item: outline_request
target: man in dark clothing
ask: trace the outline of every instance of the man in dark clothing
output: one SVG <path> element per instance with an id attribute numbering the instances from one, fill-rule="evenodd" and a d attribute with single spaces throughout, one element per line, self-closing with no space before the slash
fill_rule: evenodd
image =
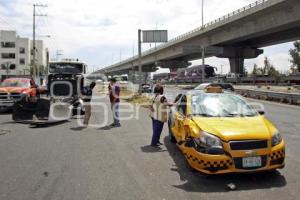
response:
<path id="1" fill-rule="evenodd" d="M 115 78 L 113 78 L 110 80 L 109 91 L 109 96 L 111 105 L 111 109 L 113 114 L 113 123 L 109 126 L 114 127 L 120 127 L 121 125 L 119 119 L 119 106 L 120 98 L 119 100 L 120 92 L 120 88 L 117 84 L 116 82 L 117 82 Z"/>
<path id="2" fill-rule="evenodd" d="M 87 126 L 90 118 L 91 116 L 91 105 L 90 103 L 92 98 L 93 90 L 93 89 L 95 86 L 96 85 L 95 82 L 92 82 L 89 86 L 85 86 L 82 91 L 82 95 L 83 95 L 82 99 L 84 103 L 85 113 L 84 120 L 83 124 L 85 125 L 83 126 Z"/>

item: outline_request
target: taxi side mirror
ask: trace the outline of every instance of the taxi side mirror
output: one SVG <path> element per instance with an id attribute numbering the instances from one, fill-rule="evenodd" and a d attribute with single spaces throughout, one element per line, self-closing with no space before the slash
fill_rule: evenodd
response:
<path id="1" fill-rule="evenodd" d="M 260 115 L 264 115 L 265 113 L 265 111 L 263 110 L 258 110 L 258 112 Z"/>

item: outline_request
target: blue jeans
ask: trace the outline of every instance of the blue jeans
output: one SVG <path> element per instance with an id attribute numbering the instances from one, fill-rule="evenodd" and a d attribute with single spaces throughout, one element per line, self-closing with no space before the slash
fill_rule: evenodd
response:
<path id="1" fill-rule="evenodd" d="M 115 102 L 117 103 L 111 103 L 111 108 L 113 116 L 113 123 L 116 124 L 120 124 L 119 115 L 119 102 Z"/>
<path id="2" fill-rule="evenodd" d="M 156 120 L 152 118 L 152 122 L 153 132 L 152 138 L 151 145 L 157 145 L 160 139 L 161 134 L 163 129 L 164 122 L 162 122 L 158 120 Z"/>

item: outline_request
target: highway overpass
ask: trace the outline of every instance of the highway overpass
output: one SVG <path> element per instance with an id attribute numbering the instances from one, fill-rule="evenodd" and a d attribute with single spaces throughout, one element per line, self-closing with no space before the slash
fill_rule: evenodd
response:
<path id="1" fill-rule="evenodd" d="M 263 53 L 262 47 L 283 43 L 296 40 L 300 38 L 300 0 L 261 0 L 249 5 L 217 19 L 211 22 L 177 37 L 164 44 L 146 51 L 142 53 L 142 72 L 155 72 L 158 66 L 165 68 L 176 68 L 187 67 L 190 61 L 202 58 L 202 48 L 205 47 L 205 57 L 210 57 L 215 56 L 221 58 L 228 58 L 230 62 L 230 69 L 232 73 L 243 73 L 244 59 L 248 59 L 255 58 Z M 103 68 L 93 73 L 102 73 L 109 75 L 128 73 L 132 70 L 137 72 L 138 68 L 138 56 L 136 56 Z"/>

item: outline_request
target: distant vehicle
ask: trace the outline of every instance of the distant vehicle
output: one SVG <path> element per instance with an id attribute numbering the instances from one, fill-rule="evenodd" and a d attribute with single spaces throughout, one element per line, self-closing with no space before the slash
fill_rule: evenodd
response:
<path id="1" fill-rule="evenodd" d="M 180 83 L 184 83 L 186 80 L 186 70 L 184 67 L 183 69 L 181 68 L 177 70 L 177 76 L 175 78 L 175 82 Z"/>
<path id="2" fill-rule="evenodd" d="M 240 77 L 240 75 L 235 73 L 228 73 L 227 75 L 226 73 L 226 78 L 229 79 L 234 79 Z"/>
<path id="3" fill-rule="evenodd" d="M 170 140 L 176 144 L 182 152 L 188 163 L 191 167 L 203 173 L 208 174 L 243 173 L 252 172 L 271 171 L 285 167 L 285 143 L 276 127 L 264 116 L 264 111 L 256 111 L 248 104 L 246 100 L 239 95 L 229 92 L 224 91 L 219 87 L 209 87 L 205 90 L 193 90 L 179 96 L 179 98 L 176 97 L 177 103 L 170 110 L 168 123 Z"/>
<path id="4" fill-rule="evenodd" d="M 152 93 L 152 89 L 150 84 L 142 84 L 142 92 L 145 93 Z"/>
<path id="5" fill-rule="evenodd" d="M 233 85 L 229 83 L 203 83 L 194 88 L 196 90 L 204 90 L 208 87 L 211 86 L 213 87 L 218 86 L 224 89 L 224 90 L 231 91 L 235 91 Z"/>
<path id="6" fill-rule="evenodd" d="M 157 74 L 154 74 L 152 79 L 154 80 L 152 81 L 159 82 L 164 82 L 169 81 L 170 77 L 170 73 L 161 73 Z"/>
<path id="7" fill-rule="evenodd" d="M 189 82 L 193 83 L 200 82 L 202 79 L 202 75 L 203 65 L 197 65 L 195 66 L 191 66 L 193 67 L 186 68 L 186 71 L 185 82 L 189 83 Z M 216 75 L 215 72 L 215 67 L 213 67 L 209 65 L 204 65 L 204 70 L 205 74 L 204 77 L 207 78 L 214 77 Z"/>
<path id="8" fill-rule="evenodd" d="M 202 74 L 203 66 L 201 65 L 197 65 L 195 66 L 190 67 L 183 69 L 178 69 L 177 71 L 177 75 L 175 79 L 175 82 L 180 83 L 194 83 L 201 82 L 202 78 Z M 213 67 L 209 65 L 205 65 L 204 68 L 205 75 L 203 76 L 206 78 L 216 77 L 215 71 L 215 67 Z"/>
<path id="9" fill-rule="evenodd" d="M 12 109 L 13 106 L 15 102 L 19 100 L 23 97 L 29 98 L 32 97 L 36 97 L 38 94 L 38 87 L 35 83 L 35 81 L 31 78 L 20 78 L 14 77 L 16 78 L 10 78 L 6 79 L 1 83 L 0 88 L 0 112 L 8 111 L 8 110 Z"/>

